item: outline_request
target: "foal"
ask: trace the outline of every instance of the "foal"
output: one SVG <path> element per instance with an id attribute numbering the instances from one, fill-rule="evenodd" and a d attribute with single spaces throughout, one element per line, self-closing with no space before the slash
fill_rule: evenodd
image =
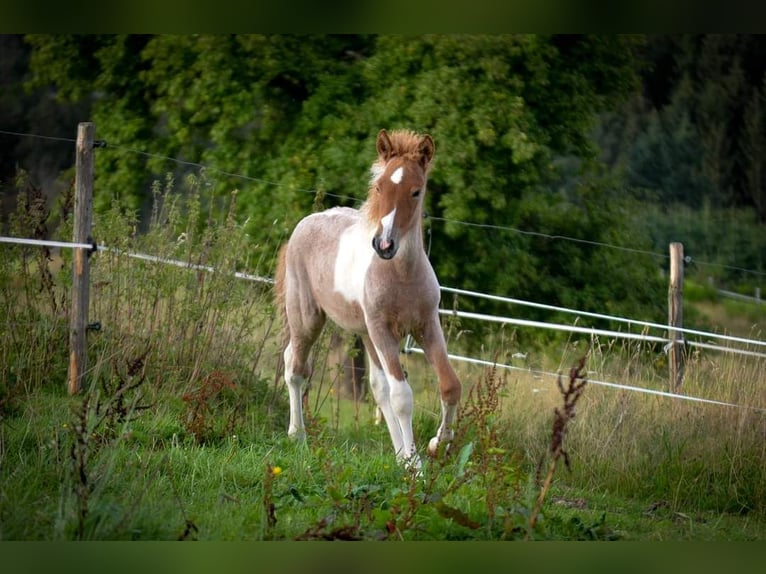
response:
<path id="1" fill-rule="evenodd" d="M 429 452 L 436 453 L 439 443 L 453 440 L 453 426 L 462 387 L 448 360 L 445 341 L 438 314 L 440 291 L 437 279 L 424 250 L 422 232 L 423 204 L 427 180 L 434 154 L 434 142 L 429 135 L 421 136 L 408 131 L 381 132 L 377 136 L 377 159 L 371 166 L 371 181 L 367 199 L 359 210 L 341 206 L 310 215 L 299 222 L 287 244 L 280 251 L 276 282 L 277 297 L 290 338 L 284 352 L 285 375 L 290 401 L 290 421 L 288 433 L 291 437 L 305 438 L 301 392 L 309 375 L 308 355 L 328 317 L 342 328 L 361 336 L 368 356 L 371 390 L 386 422 L 397 458 L 405 464 L 420 468 L 412 427 L 413 395 L 399 359 L 400 341 L 409 332 L 419 344 L 438 376 L 442 410 L 441 424 L 428 445 Z"/>

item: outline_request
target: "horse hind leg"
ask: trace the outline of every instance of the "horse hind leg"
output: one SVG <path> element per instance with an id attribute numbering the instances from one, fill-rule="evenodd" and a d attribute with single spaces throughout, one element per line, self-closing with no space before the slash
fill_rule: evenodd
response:
<path id="1" fill-rule="evenodd" d="M 306 439 L 305 426 L 303 416 L 302 401 L 303 391 L 307 380 L 306 373 L 306 358 L 298 359 L 293 351 L 293 344 L 291 341 L 284 350 L 284 359 L 285 371 L 284 376 L 288 391 L 290 408 L 289 412 L 290 416 L 289 420 L 288 435 L 291 438 L 301 440 Z"/>
<path id="2" fill-rule="evenodd" d="M 284 376 L 288 391 L 290 406 L 290 421 L 288 429 L 288 436 L 297 439 L 304 439 L 306 434 L 303 413 L 303 393 L 310 374 L 309 358 L 310 350 L 322 329 L 324 322 L 324 316 L 320 313 L 315 313 L 310 316 L 310 321 L 304 321 L 299 325 L 291 325 L 291 331 L 290 340 L 284 351 L 284 359 L 285 369 Z"/>
<path id="3" fill-rule="evenodd" d="M 288 390 L 290 406 L 290 420 L 288 430 L 288 436 L 297 439 L 305 439 L 305 426 L 303 416 L 303 392 L 310 374 L 309 355 L 312 347 L 321 332 L 325 322 L 326 318 L 323 312 L 314 300 L 290 286 L 299 283 L 295 278 L 287 287 L 285 291 L 285 320 L 289 335 L 289 342 L 284 351 L 284 377 Z"/>

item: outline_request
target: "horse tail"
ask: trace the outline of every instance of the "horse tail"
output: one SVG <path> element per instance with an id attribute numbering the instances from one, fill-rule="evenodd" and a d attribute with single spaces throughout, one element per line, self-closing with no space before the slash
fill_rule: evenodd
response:
<path id="1" fill-rule="evenodd" d="M 281 330 L 280 345 L 283 350 L 289 341 L 289 330 L 287 321 L 286 298 L 285 282 L 287 262 L 286 254 L 287 252 L 287 242 L 281 246 L 278 255 L 275 279 L 275 303 L 277 308 L 277 312 L 280 320 Z"/>
<path id="2" fill-rule="evenodd" d="M 275 273 L 274 292 L 274 301 L 279 321 L 279 350 L 277 353 L 277 366 L 275 372 L 275 386 L 284 373 L 284 358 L 283 353 L 289 341 L 289 330 L 287 320 L 285 283 L 286 271 L 286 252 L 287 242 L 281 246 L 278 253 L 277 262 Z"/>

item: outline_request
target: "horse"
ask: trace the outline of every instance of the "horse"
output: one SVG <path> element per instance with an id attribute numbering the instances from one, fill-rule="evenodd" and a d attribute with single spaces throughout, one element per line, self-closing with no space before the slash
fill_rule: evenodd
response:
<path id="1" fill-rule="evenodd" d="M 409 333 L 422 348 L 438 379 L 441 403 L 441 421 L 435 436 L 428 441 L 428 452 L 434 456 L 442 442 L 448 446 L 454 435 L 453 427 L 461 394 L 461 384 L 448 359 L 445 339 L 438 313 L 440 286 L 424 249 L 422 227 L 424 198 L 435 151 L 433 138 L 406 130 L 388 132 L 382 128 L 376 139 L 377 158 L 371 166 L 371 175 L 367 198 L 359 209 L 336 207 L 309 215 L 300 220 L 279 253 L 275 283 L 277 303 L 285 330 L 284 377 L 288 390 L 290 406 L 288 437 L 305 439 L 301 394 L 310 374 L 309 354 L 328 317 L 341 328 L 361 336 L 367 354 L 372 394 L 387 425 L 397 461 L 407 467 L 422 468 L 412 429 L 413 392 L 399 358 L 401 339 Z"/>

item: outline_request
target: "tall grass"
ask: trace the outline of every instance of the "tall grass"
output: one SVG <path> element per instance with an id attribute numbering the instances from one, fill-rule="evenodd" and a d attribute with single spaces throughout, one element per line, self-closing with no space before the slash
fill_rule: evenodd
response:
<path id="1" fill-rule="evenodd" d="M 465 387 L 456 436 L 449 449 L 425 461 L 421 476 L 396 466 L 385 425 L 375 425 L 373 403 L 340 398 L 335 382 L 340 375 L 328 333 L 317 347 L 307 411 L 309 430 L 305 444 L 288 441 L 286 393 L 277 373 L 280 353 L 270 284 L 235 279 L 234 270 L 265 276 L 277 244 L 252 246 L 236 217 L 236 193 L 220 205 L 204 200 L 201 180 L 189 179 L 179 193 L 171 179 L 156 186 L 153 210 L 145 224 L 116 205 L 95 219 L 94 236 L 112 249 L 93 254 L 87 385 L 79 396 L 66 395 L 67 348 L 71 253 L 49 254 L 37 248 L 5 247 L 0 263 L 0 337 L 0 539 L 173 539 L 266 540 L 577 539 L 650 538 L 659 530 L 664 537 L 761 538 L 766 534 L 766 458 L 764 413 L 747 407 L 766 407 L 763 360 L 702 352 L 689 355 L 683 393 L 737 404 L 745 408 L 706 405 L 587 384 L 566 422 L 565 449 L 570 465 L 555 467 L 556 437 L 564 437 L 554 410 L 569 412 L 554 379 L 539 375 L 537 371 L 566 372 L 584 356 L 583 378 L 665 390 L 667 368 L 661 351 L 648 345 L 573 338 L 539 348 L 521 349 L 514 329 L 490 331 L 479 348 L 488 360 L 517 365 L 520 371 L 456 364 Z M 416 396 L 414 428 L 423 448 L 438 426 L 440 409 L 434 374 L 420 355 L 403 356 Z M 13 220 L 14 234 L 28 236 L 46 225 L 46 214 L 25 198 Z M 471 333 L 468 325 L 448 318 L 445 323 L 450 349 L 458 352 Z M 214 273 L 128 257 L 130 251 L 216 268 Z M 62 239 L 70 233 L 67 200 L 62 198 Z M 540 469 L 555 468 L 555 474 L 541 477 Z"/>
<path id="2" fill-rule="evenodd" d="M 578 407 L 578 419 L 569 436 L 573 465 L 571 483 L 592 491 L 608 492 L 655 501 L 674 511 L 719 512 L 764 515 L 766 489 L 766 390 L 764 386 L 764 359 L 709 352 L 693 352 L 688 358 L 683 386 L 676 392 L 685 396 L 729 403 L 736 406 L 716 405 L 639 393 L 591 384 Z M 669 391 L 666 366 L 662 357 L 652 362 L 651 351 L 643 345 L 623 343 L 619 347 L 594 345 L 588 364 L 589 376 L 595 380 L 611 381 L 640 388 Z M 551 383 L 519 376 L 520 393 L 509 419 L 518 429 L 522 443 L 533 444 L 542 431 L 534 420 L 527 421 L 525 427 L 519 428 L 528 415 L 518 415 L 528 408 L 535 413 L 557 399 Z"/>

